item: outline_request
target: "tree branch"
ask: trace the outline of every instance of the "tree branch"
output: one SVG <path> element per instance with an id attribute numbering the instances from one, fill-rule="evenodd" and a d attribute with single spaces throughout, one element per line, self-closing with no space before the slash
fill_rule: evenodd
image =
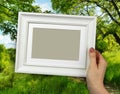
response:
<path id="1" fill-rule="evenodd" d="M 120 25 L 120 22 L 119 22 L 115 19 L 114 18 L 110 12 L 105 8 L 100 5 L 96 2 L 94 2 L 97 6 L 103 9 L 110 17 L 113 21 L 119 25 Z"/>
<path id="2" fill-rule="evenodd" d="M 115 0 L 111 0 L 112 3 L 119 16 L 120 18 L 120 13 L 119 9 L 114 1 Z"/>
<path id="3" fill-rule="evenodd" d="M 117 43 L 120 45 L 120 37 L 115 33 L 107 32 L 109 33 L 103 34 L 104 39 L 107 35 L 108 37 L 108 34 L 112 34 L 114 37 Z"/>
<path id="4" fill-rule="evenodd" d="M 85 1 L 87 2 L 94 3 L 99 7 L 105 11 L 109 16 L 116 24 L 120 25 L 120 22 L 117 21 L 107 9 L 108 8 L 103 7 L 99 4 L 97 3 L 99 2 L 88 0 Z M 83 1 L 84 1 L 85 0 L 83 0 Z M 115 3 L 115 5 L 116 5 L 116 4 Z"/>

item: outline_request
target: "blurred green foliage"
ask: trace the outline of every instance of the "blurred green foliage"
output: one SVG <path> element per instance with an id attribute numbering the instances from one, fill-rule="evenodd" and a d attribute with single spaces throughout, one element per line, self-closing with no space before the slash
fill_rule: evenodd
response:
<path id="1" fill-rule="evenodd" d="M 87 87 L 87 85 L 85 80 L 81 80 L 81 78 L 77 78 L 61 76 L 52 76 L 44 75 L 26 74 L 19 74 L 14 72 L 14 61 L 15 57 L 11 55 L 11 53 L 15 53 L 15 49 L 11 48 L 12 49 L 7 49 L 3 46 L 5 45 L 0 45 L 0 94 L 37 94 L 89 94 Z M 103 57 L 104 56 L 108 63 L 108 65 L 106 73 L 104 82 L 105 84 L 111 86 L 109 87 L 114 87 L 118 89 L 120 89 L 120 60 L 119 55 L 120 57 L 120 51 L 107 51 L 103 53 Z"/>
<path id="2" fill-rule="evenodd" d="M 0 45 L 0 90 L 8 87 L 12 87 L 13 85 L 13 78 L 14 80 L 13 72 L 13 68 L 14 68 L 11 61 L 10 62 L 10 57 L 8 53 L 7 52 L 6 47 L 5 49 L 4 45 Z"/>
<path id="3" fill-rule="evenodd" d="M 74 80 L 70 77 L 60 76 L 52 76 L 42 75 L 24 74 L 19 74 L 14 72 L 14 62 L 13 57 L 15 60 L 15 57 L 10 54 L 15 52 L 15 50 L 11 48 L 12 49 L 7 49 L 3 46 L 5 45 L 0 45 L 0 94 L 69 94 L 88 94 L 87 86 L 85 82 L 80 81 L 80 78 L 79 81 Z"/>
<path id="4" fill-rule="evenodd" d="M 51 0 L 52 4 L 52 8 L 54 9 L 56 13 L 67 14 L 73 15 L 90 16 L 96 16 L 97 18 L 97 25 L 96 44 L 96 49 L 100 51 L 101 52 L 107 51 L 109 50 L 113 50 L 119 47 L 120 47 L 120 10 L 119 12 L 120 6 L 120 2 L 117 0 Z"/>
<path id="5" fill-rule="evenodd" d="M 120 89 L 120 50 L 118 51 L 114 51 L 110 52 L 112 51 L 106 52 L 103 53 L 103 54 L 106 59 L 106 60 L 108 63 L 108 65 L 105 77 L 105 83 L 112 86 L 113 87 Z"/>
<path id="6" fill-rule="evenodd" d="M 35 5 L 32 4 L 36 1 L 34 0 L 0 0 L 0 30 L 2 31 L 3 35 L 11 34 L 10 35 L 10 36 L 12 40 L 16 40 L 17 32 L 17 28 L 18 16 L 18 12 L 41 12 L 41 8 L 39 6 Z"/>

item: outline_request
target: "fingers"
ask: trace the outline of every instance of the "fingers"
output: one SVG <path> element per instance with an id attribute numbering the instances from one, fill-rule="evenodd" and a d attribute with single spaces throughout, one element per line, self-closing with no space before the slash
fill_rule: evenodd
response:
<path id="1" fill-rule="evenodd" d="M 90 65 L 89 66 L 93 68 L 95 68 L 97 66 L 96 63 L 96 52 L 94 48 L 90 48 L 89 53 L 90 61 Z"/>
<path id="2" fill-rule="evenodd" d="M 93 48 L 90 48 L 89 53 L 90 61 L 89 68 L 92 69 L 99 69 L 99 70 L 104 72 L 106 69 L 107 63 L 101 54 Z"/>
<path id="3" fill-rule="evenodd" d="M 98 52 L 98 59 L 99 57 L 98 64 L 98 68 L 104 71 L 106 69 L 107 63 L 101 54 Z"/>
<path id="4" fill-rule="evenodd" d="M 107 63 L 101 54 L 93 48 L 90 48 L 89 52 L 90 60 L 90 66 L 94 67 L 95 68 L 96 67 L 104 71 L 106 69 Z"/>

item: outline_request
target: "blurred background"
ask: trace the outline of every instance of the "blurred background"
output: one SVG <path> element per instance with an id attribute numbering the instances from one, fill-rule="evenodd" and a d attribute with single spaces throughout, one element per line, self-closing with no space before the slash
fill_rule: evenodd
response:
<path id="1" fill-rule="evenodd" d="M 26 0 L 0 0 L 0 94 L 89 94 L 86 83 L 85 78 L 77 78 L 73 77 L 57 76 L 40 75 L 30 74 L 19 74 L 14 72 L 15 57 L 16 47 L 17 34 L 18 20 L 18 12 L 35 12 L 39 13 L 60 14 L 75 15 L 90 16 L 96 16 L 97 18 L 97 28 L 96 45 L 96 49 L 100 51 L 105 58 L 108 63 L 107 71 L 106 72 L 104 82 L 107 89 L 109 90 L 110 94 L 120 94 L 120 1 L 118 0 Z"/>

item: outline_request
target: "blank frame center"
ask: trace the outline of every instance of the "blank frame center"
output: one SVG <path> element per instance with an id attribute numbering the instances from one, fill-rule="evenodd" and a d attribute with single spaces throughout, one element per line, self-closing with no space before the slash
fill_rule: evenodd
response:
<path id="1" fill-rule="evenodd" d="M 38 28 L 33 28 L 33 32 L 32 47 L 32 58 L 44 59 L 48 59 L 63 60 L 79 60 L 79 55 L 80 39 L 80 30 L 72 30 L 58 29 L 54 29 Z"/>

